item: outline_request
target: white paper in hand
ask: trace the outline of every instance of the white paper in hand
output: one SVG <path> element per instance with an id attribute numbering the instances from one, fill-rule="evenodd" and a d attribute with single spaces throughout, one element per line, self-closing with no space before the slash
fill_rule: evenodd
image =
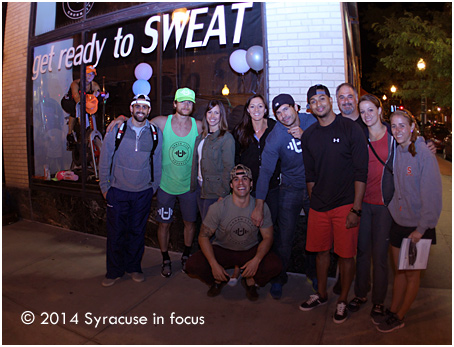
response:
<path id="1" fill-rule="evenodd" d="M 426 269 L 428 261 L 430 251 L 431 241 L 430 239 L 422 239 L 416 243 L 416 252 L 413 252 L 413 256 L 409 253 L 411 241 L 409 238 L 403 238 L 400 250 L 398 264 L 398 270 L 419 270 Z"/>

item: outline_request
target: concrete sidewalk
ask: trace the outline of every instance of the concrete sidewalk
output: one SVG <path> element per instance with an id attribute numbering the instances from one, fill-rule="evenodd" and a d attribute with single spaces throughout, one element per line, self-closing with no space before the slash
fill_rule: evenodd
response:
<path id="1" fill-rule="evenodd" d="M 332 320 L 337 297 L 330 291 L 329 304 L 308 312 L 302 312 L 297 307 L 313 292 L 304 275 L 290 275 L 289 283 L 284 287 L 284 297 L 278 302 L 269 296 L 269 285 L 259 291 L 260 297 L 257 302 L 249 302 L 241 285 L 226 287 L 218 298 L 206 297 L 207 285 L 180 272 L 180 254 L 172 254 L 174 275 L 168 279 L 160 277 L 160 250 L 146 248 L 142 264 L 147 281 L 136 284 L 126 275 L 112 287 L 105 288 L 100 285 L 105 272 L 105 238 L 72 231 L 30 221 L 24 220 L 3 228 L 3 344 L 223 344 L 326 344 L 330 345 L 345 344 L 452 344 L 451 238 L 439 234 L 439 242 L 431 255 L 427 275 L 433 272 L 445 278 L 425 276 L 417 298 L 405 321 L 405 328 L 386 334 L 378 332 L 369 317 L 370 303 L 349 318 L 344 324 L 337 325 Z M 34 323 L 27 325 L 20 321 L 31 318 L 30 311 L 35 317 Z M 125 325 L 122 320 L 125 316 L 137 319 Z M 391 291 L 391 283 L 387 302 L 389 306 Z M 335 283 L 330 279 L 330 287 Z"/>

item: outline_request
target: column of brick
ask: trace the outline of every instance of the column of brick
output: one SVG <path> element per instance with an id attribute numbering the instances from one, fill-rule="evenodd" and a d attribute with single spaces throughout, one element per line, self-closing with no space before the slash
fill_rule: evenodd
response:
<path id="1" fill-rule="evenodd" d="M 26 89 L 27 67 L 27 53 L 29 26 L 30 10 L 30 2 L 8 2 L 4 39 L 2 93 L 2 135 L 4 168 L 6 184 L 7 187 L 28 188 L 28 172 L 26 126 Z"/>
<path id="2" fill-rule="evenodd" d="M 307 2 L 266 2 L 266 20 L 269 70 L 270 103 L 273 97 L 281 93 L 287 93 L 292 95 L 297 103 L 304 108 L 306 104 L 308 88 L 315 84 L 325 84 L 334 97 L 336 87 L 345 81 L 345 64 L 341 4 L 337 2 L 318 2 L 313 3 Z"/>

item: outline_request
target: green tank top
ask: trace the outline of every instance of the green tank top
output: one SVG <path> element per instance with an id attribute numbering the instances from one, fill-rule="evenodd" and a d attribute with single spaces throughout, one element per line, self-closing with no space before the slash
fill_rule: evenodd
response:
<path id="1" fill-rule="evenodd" d="M 195 140 L 198 135 L 197 125 L 195 119 L 191 117 L 192 126 L 188 135 L 184 137 L 179 137 L 174 133 L 171 125 L 172 115 L 169 115 L 164 128 L 162 147 L 162 175 L 160 184 L 160 188 L 169 194 L 176 195 L 183 194 L 189 191 L 190 189 L 193 152 L 195 144 Z"/>

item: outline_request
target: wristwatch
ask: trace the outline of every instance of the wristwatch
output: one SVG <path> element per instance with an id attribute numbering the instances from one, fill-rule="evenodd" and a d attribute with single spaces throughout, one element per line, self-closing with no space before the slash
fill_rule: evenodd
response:
<path id="1" fill-rule="evenodd" d="M 359 217 L 361 217 L 362 210 L 356 210 L 353 208 L 351 208 L 350 212 L 354 213 L 355 214 Z"/>

